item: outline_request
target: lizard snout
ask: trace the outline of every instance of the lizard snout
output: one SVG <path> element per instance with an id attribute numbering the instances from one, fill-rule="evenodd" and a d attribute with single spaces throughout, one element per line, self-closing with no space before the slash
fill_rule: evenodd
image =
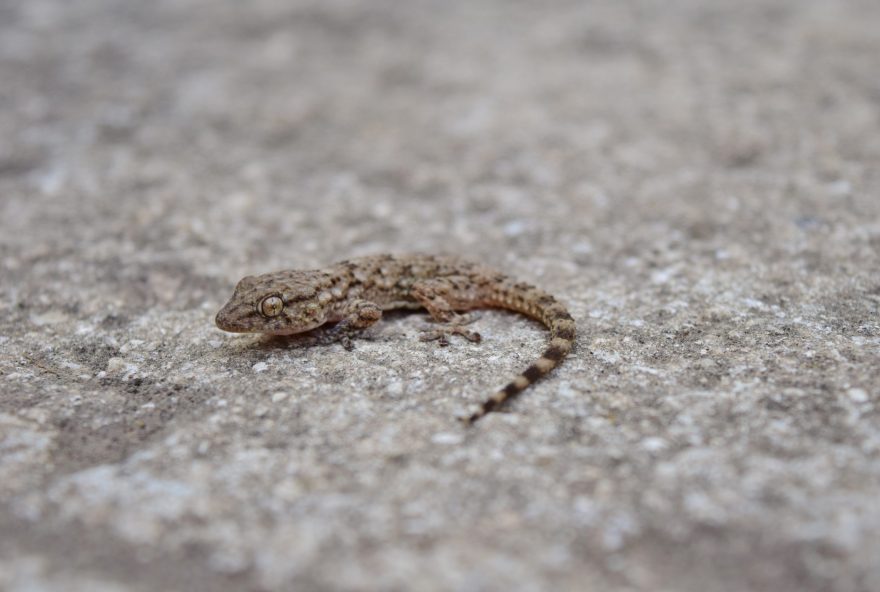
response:
<path id="1" fill-rule="evenodd" d="M 246 330 L 238 320 L 240 315 L 236 314 L 238 306 L 232 301 L 230 301 L 218 312 L 215 318 L 215 325 L 222 330 L 230 332 L 242 332 Z"/>

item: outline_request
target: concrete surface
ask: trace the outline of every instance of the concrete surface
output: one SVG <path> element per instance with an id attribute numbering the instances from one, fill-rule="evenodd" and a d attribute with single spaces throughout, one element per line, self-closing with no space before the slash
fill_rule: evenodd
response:
<path id="1" fill-rule="evenodd" d="M 187 1 L 9 0 L 0 4 L 0 589 L 9 591 L 468 590 L 880 590 L 880 323 L 880 5 L 872 0 L 503 2 Z M 454 419 L 538 355 L 546 336 L 540 327 L 513 314 L 488 313 L 477 323 L 485 342 L 443 348 L 416 340 L 423 315 L 393 315 L 349 353 L 339 347 L 223 334 L 211 320 L 241 275 L 385 251 L 439 251 L 469 255 L 545 287 L 569 304 L 581 330 L 575 353 L 551 378 L 467 432 Z"/>

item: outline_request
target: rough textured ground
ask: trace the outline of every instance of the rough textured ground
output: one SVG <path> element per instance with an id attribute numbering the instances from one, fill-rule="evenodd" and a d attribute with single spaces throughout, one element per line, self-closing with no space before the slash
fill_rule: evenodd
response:
<path id="1" fill-rule="evenodd" d="M 13 591 L 582 589 L 699 591 L 880 589 L 880 132 L 880 4 L 865 1 L 601 2 L 187 1 L 0 1 L 0 589 Z M 353 350 L 221 333 L 212 318 L 241 275 L 289 267 L 314 267 L 355 254 L 436 250 L 468 255 L 544 287 L 569 304 L 581 330 L 575 353 L 560 369 L 509 407 L 466 431 L 454 419 L 536 357 L 546 336 L 540 327 L 513 314 L 488 313 L 477 323 L 485 342 L 440 348 L 416 339 L 422 315 L 393 315 Z"/>

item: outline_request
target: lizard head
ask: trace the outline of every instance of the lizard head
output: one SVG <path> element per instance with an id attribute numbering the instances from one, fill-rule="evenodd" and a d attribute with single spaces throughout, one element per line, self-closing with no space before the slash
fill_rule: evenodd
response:
<path id="1" fill-rule="evenodd" d="M 288 271 L 245 277 L 237 285 L 231 298 L 218 313 L 215 320 L 217 326 L 224 331 L 243 333 L 259 332 L 277 335 L 293 334 L 310 330 L 321 325 L 327 320 L 328 306 L 332 298 L 326 289 L 324 278 L 314 272 L 294 272 Z"/>

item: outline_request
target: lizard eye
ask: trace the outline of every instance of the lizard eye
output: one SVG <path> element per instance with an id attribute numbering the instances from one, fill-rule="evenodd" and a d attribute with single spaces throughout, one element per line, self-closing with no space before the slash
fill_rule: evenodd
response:
<path id="1" fill-rule="evenodd" d="M 280 314 L 284 306 L 282 299 L 278 295 L 273 295 L 265 298 L 261 301 L 258 308 L 261 314 L 266 317 L 274 317 Z"/>

